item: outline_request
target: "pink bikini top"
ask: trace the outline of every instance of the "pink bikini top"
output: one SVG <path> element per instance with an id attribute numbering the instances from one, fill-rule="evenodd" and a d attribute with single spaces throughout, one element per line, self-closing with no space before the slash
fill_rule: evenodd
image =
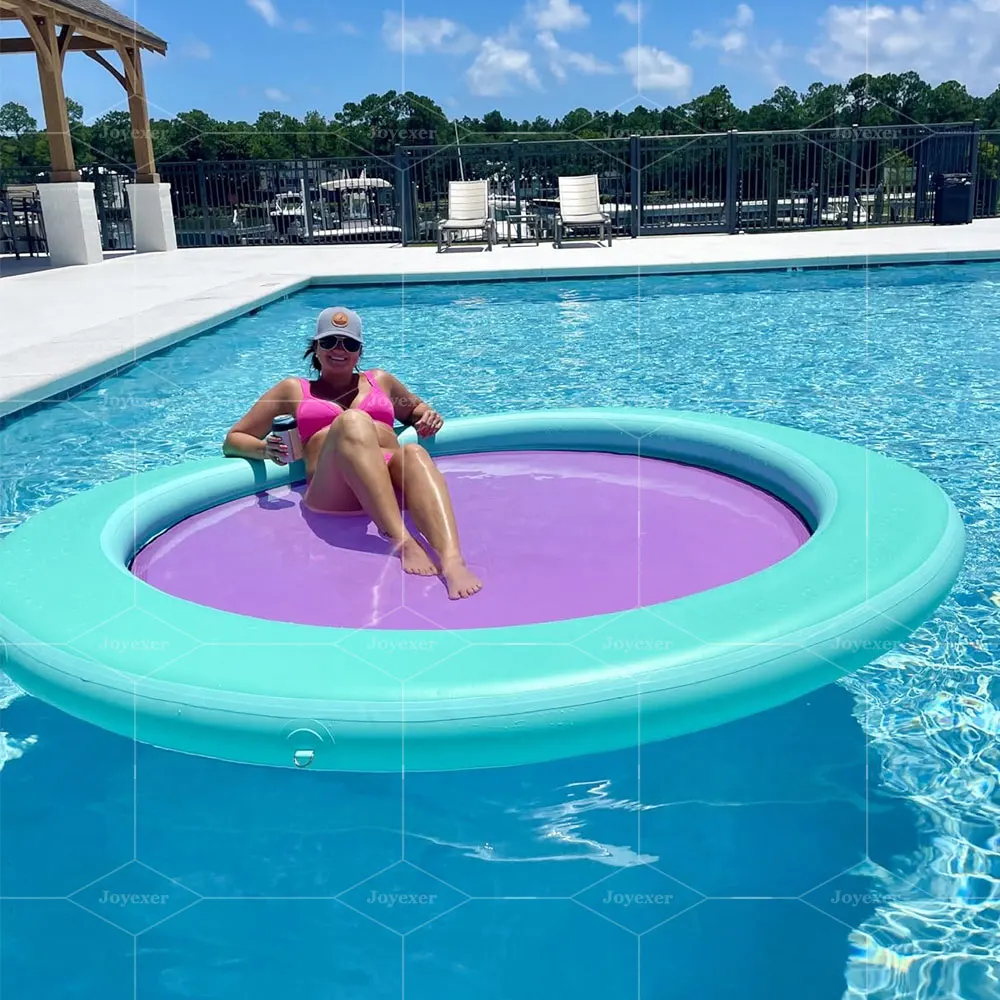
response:
<path id="1" fill-rule="evenodd" d="M 320 430 L 330 425 L 344 410 L 339 404 L 313 395 L 310 381 L 302 377 L 301 382 L 303 397 L 298 406 L 296 416 L 300 439 L 303 443 Z M 363 373 L 370 384 L 370 389 L 355 408 L 366 412 L 375 420 L 386 424 L 392 428 L 394 424 L 394 411 L 391 401 L 368 370 Z"/>

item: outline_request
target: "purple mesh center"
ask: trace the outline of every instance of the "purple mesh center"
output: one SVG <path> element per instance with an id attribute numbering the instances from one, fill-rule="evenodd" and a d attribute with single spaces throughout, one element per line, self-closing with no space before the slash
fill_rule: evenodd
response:
<path id="1" fill-rule="evenodd" d="M 484 591 L 467 600 L 449 601 L 442 579 L 406 576 L 367 516 L 314 515 L 300 504 L 304 487 L 282 487 L 227 503 L 183 520 L 143 548 L 134 561 L 133 572 L 152 586 L 189 601 L 240 614 L 286 622 L 341 627 L 398 629 L 477 628 L 535 623 L 616 612 L 666 601 L 732 582 L 778 562 L 804 544 L 810 533 L 798 515 L 775 497 L 744 482 L 709 470 L 653 459 L 599 453 L 546 451 L 473 454 L 438 459 L 452 496 L 467 564 L 484 579 Z"/>

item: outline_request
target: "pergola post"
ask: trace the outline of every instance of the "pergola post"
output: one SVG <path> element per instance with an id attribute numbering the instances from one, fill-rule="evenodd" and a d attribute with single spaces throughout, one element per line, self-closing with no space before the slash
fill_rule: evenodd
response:
<path id="1" fill-rule="evenodd" d="M 125 85 L 128 97 L 136 168 L 136 183 L 158 183 L 159 177 L 156 171 L 147 102 L 139 48 L 123 48 L 119 50 L 125 72 Z"/>
<path id="2" fill-rule="evenodd" d="M 62 76 L 62 64 L 55 24 L 48 18 L 22 17 L 23 22 L 36 43 L 36 60 L 39 76 L 48 142 L 50 147 L 51 169 L 50 177 L 53 182 L 73 182 L 81 180 L 75 164 Z"/>
<path id="3" fill-rule="evenodd" d="M 63 45 L 69 41 L 69 31 L 60 39 L 56 33 L 56 24 L 52 18 L 31 13 L 27 8 L 18 6 L 17 12 L 34 44 L 51 158 L 50 183 L 37 185 L 45 226 L 46 240 L 52 265 L 59 266 L 96 263 L 104 259 L 97 216 L 93 184 L 81 182 L 75 163 L 62 78 Z"/>
<path id="4" fill-rule="evenodd" d="M 136 169 L 135 182 L 125 186 L 131 211 L 135 248 L 136 252 L 161 252 L 177 249 L 176 232 L 170 196 L 170 185 L 161 183 L 156 172 L 150 123 L 139 49 L 122 45 L 118 50 L 124 70 L 124 85 L 128 96 Z"/>

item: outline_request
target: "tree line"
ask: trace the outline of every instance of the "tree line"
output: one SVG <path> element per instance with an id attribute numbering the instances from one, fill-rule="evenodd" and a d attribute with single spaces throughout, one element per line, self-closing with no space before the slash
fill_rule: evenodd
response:
<path id="1" fill-rule="evenodd" d="M 724 132 L 730 129 L 748 131 L 951 123 L 979 120 L 981 129 L 1000 129 L 1000 85 L 989 97 L 974 97 L 956 80 L 932 86 L 913 72 L 858 76 L 844 84 L 812 83 L 804 93 L 782 85 L 770 97 L 746 110 L 737 107 L 725 85 L 677 106 L 608 112 L 577 108 L 560 118 L 515 121 L 494 110 L 481 117 L 450 119 L 436 102 L 411 91 L 369 95 L 359 102 L 348 102 L 330 117 L 311 110 L 300 119 L 279 111 L 263 111 L 254 122 L 218 120 L 197 109 L 150 122 L 154 151 L 158 162 L 345 157 L 371 155 L 390 156 L 396 143 L 407 146 L 494 142 L 518 138 L 524 141 L 575 138 L 592 139 Z M 127 167 L 134 159 L 129 113 L 114 110 L 86 124 L 82 107 L 71 99 L 68 103 L 71 134 L 78 164 Z M 12 171 L 46 167 L 50 162 L 46 136 L 24 106 L 10 101 L 0 107 L 0 170 Z"/>

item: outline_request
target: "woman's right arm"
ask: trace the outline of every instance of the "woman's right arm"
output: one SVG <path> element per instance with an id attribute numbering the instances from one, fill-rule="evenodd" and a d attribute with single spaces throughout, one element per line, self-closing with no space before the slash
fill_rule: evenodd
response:
<path id="1" fill-rule="evenodd" d="M 274 418 L 280 415 L 293 413 L 301 395 L 301 389 L 296 378 L 288 378 L 266 391 L 247 413 L 230 429 L 223 443 L 223 454 L 227 457 L 239 457 L 258 460 L 275 459 L 280 453 L 277 439 L 270 439 L 269 434 Z"/>

